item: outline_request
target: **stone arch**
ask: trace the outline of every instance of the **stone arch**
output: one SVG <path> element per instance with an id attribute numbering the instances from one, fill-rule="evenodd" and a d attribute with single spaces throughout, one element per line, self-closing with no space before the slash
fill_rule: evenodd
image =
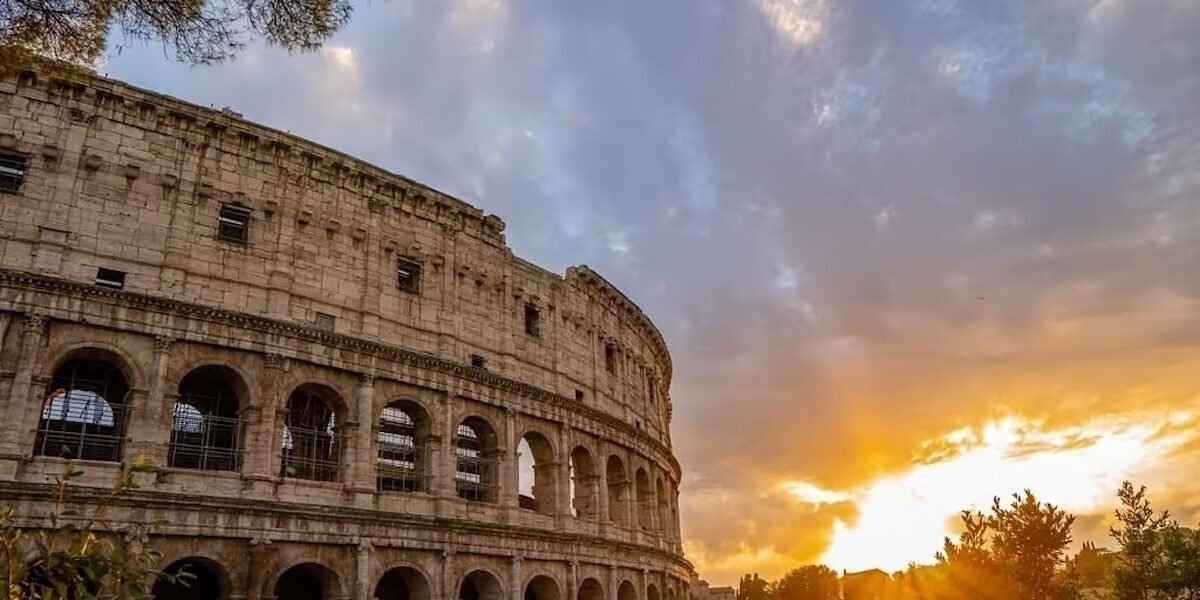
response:
<path id="1" fill-rule="evenodd" d="M 392 566 L 383 572 L 375 586 L 373 596 L 377 600 L 431 600 L 432 594 L 428 578 L 425 573 L 415 566 L 406 564 Z"/>
<path id="2" fill-rule="evenodd" d="M 654 583 L 648 583 L 646 589 L 646 600 L 661 600 L 658 588 Z"/>
<path id="3" fill-rule="evenodd" d="M 599 479 L 592 453 L 584 445 L 579 445 L 572 450 L 569 459 L 571 505 L 574 516 L 596 520 L 599 516 Z"/>
<path id="4" fill-rule="evenodd" d="M 518 471 L 518 506 L 546 514 L 555 514 L 557 507 L 557 491 L 559 480 L 559 472 L 555 449 L 549 438 L 539 430 L 533 429 L 522 434 L 515 458 Z"/>
<path id="5" fill-rule="evenodd" d="M 630 483 L 627 476 L 624 463 L 618 455 L 610 455 L 606 462 L 606 477 L 609 512 L 608 519 L 616 524 L 624 526 L 629 526 L 628 498 Z"/>
<path id="6" fill-rule="evenodd" d="M 471 501 L 495 503 L 498 499 L 499 467 L 499 459 L 502 454 L 496 429 L 487 419 L 477 415 L 469 415 L 458 422 L 455 433 L 455 456 L 456 462 L 455 475 L 456 491 L 459 498 Z"/>
<path id="7" fill-rule="evenodd" d="M 474 569 L 461 579 L 458 588 L 458 600 L 503 600 L 504 593 L 501 579 L 487 569 Z"/>
<path id="8" fill-rule="evenodd" d="M 134 369 L 125 354 L 94 346 L 81 346 L 61 354 L 56 360 L 42 404 L 33 454 L 63 458 L 119 462 L 122 458 L 124 439 L 133 397 L 133 381 L 129 378 Z"/>
<path id="9" fill-rule="evenodd" d="M 273 580 L 271 597 L 277 600 L 341 600 L 344 596 L 341 588 L 342 584 L 335 570 L 319 562 L 312 561 L 306 562 L 301 561 L 281 570 Z"/>
<path id="10" fill-rule="evenodd" d="M 172 408 L 171 435 L 168 450 L 168 466 L 176 468 L 222 471 L 236 471 L 240 466 L 240 451 L 242 431 L 241 413 L 249 400 L 249 387 L 238 371 L 221 364 L 204 363 L 192 368 L 181 378 L 177 388 L 178 396 Z"/>
<path id="11" fill-rule="evenodd" d="M 588 577 L 582 582 L 577 592 L 576 600 L 605 600 L 605 592 L 602 584 L 595 578 Z"/>
<path id="12" fill-rule="evenodd" d="M 112 362 L 122 372 L 129 384 L 131 390 L 139 389 L 138 385 L 144 385 L 145 378 L 139 363 L 126 351 L 113 343 L 97 340 L 90 340 L 66 344 L 54 349 L 52 360 L 47 360 L 44 364 L 42 375 L 48 378 L 53 377 L 53 373 L 69 360 L 80 358 L 104 357 Z"/>
<path id="13" fill-rule="evenodd" d="M 380 410 L 376 433 L 377 455 L 377 489 L 382 492 L 427 492 L 430 471 L 428 445 L 433 429 L 432 417 L 423 404 L 405 397 L 392 400 Z"/>
<path id="14" fill-rule="evenodd" d="M 636 588 L 633 583 L 628 580 L 624 580 L 619 586 L 617 592 L 617 600 L 638 600 L 638 594 Z"/>
<path id="15" fill-rule="evenodd" d="M 559 582 L 549 575 L 541 574 L 537 574 L 530 578 L 525 586 L 523 594 L 523 600 L 563 600 Z"/>
<path id="16" fill-rule="evenodd" d="M 308 382 L 294 387 L 289 395 L 283 414 L 281 452 L 281 476 L 320 481 L 340 481 L 342 474 L 342 425 L 346 419 L 345 402 L 335 389 L 322 383 Z"/>
<path id="17" fill-rule="evenodd" d="M 648 473 L 644 468 L 639 467 L 635 473 L 635 488 L 639 527 L 646 532 L 654 529 L 654 523 L 655 503 Z"/>
<path id="18" fill-rule="evenodd" d="M 205 556 L 190 556 L 172 561 L 155 581 L 151 590 L 151 596 L 156 600 L 227 600 L 232 595 L 232 584 L 227 569 L 216 560 Z M 169 577 L 182 573 L 187 573 L 186 577 L 172 581 Z"/>

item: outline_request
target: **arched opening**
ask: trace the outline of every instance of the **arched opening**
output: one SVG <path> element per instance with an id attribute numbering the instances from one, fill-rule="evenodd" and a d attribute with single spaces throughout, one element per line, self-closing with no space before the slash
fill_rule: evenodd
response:
<path id="1" fill-rule="evenodd" d="M 618 589 L 618 593 L 617 600 L 638 600 L 636 589 L 632 583 L 626 580 L 621 583 Z"/>
<path id="2" fill-rule="evenodd" d="M 646 596 L 647 600 L 660 600 L 660 597 L 658 589 L 653 583 L 647 584 Z"/>
<path id="3" fill-rule="evenodd" d="M 35 455 L 75 459 L 119 462 L 121 459 L 130 391 L 130 386 L 115 357 L 106 351 L 90 349 L 76 352 L 54 372 L 49 387 L 50 391 L 43 403 L 35 444 Z"/>
<path id="4" fill-rule="evenodd" d="M 477 417 L 469 417 L 458 425 L 456 433 L 456 489 L 458 497 L 466 500 L 480 502 L 495 502 L 497 498 L 498 466 L 499 448 L 495 431 L 484 419 Z"/>
<path id="5" fill-rule="evenodd" d="M 289 568 L 279 577 L 274 586 L 273 595 L 276 600 L 335 600 L 339 599 L 337 575 L 333 571 L 322 565 L 314 563 L 304 563 Z"/>
<path id="6" fill-rule="evenodd" d="M 597 487 L 599 479 L 591 453 L 584 446 L 578 446 L 571 453 L 569 460 L 571 480 L 572 509 L 575 516 L 590 519 L 597 519 L 599 511 Z"/>
<path id="7" fill-rule="evenodd" d="M 638 468 L 635 475 L 636 498 L 638 513 L 638 523 L 640 528 L 644 531 L 650 531 L 654 529 L 654 524 L 655 502 L 648 474 L 644 469 Z"/>
<path id="8" fill-rule="evenodd" d="M 486 571 L 476 570 L 467 575 L 461 582 L 459 590 L 459 600 L 501 600 L 503 595 L 500 583 L 495 577 Z"/>
<path id="9" fill-rule="evenodd" d="M 338 481 L 340 477 L 341 447 L 337 421 L 334 408 L 338 403 L 336 393 L 327 387 L 316 384 L 308 384 L 296 389 L 290 396 L 283 430 L 281 475 L 285 477 L 321 481 Z"/>
<path id="10" fill-rule="evenodd" d="M 430 591 L 428 583 L 424 576 L 414 568 L 408 567 L 396 567 L 386 572 L 376 585 L 373 596 L 374 600 L 430 600 Z"/>
<path id="11" fill-rule="evenodd" d="M 662 478 L 656 479 L 656 493 L 658 516 L 659 520 L 657 530 L 664 535 L 669 531 L 669 525 L 670 521 L 669 514 L 669 505 L 664 484 Z"/>
<path id="12" fill-rule="evenodd" d="M 606 475 L 609 515 L 609 520 L 619 525 L 627 526 L 629 522 L 628 505 L 628 490 L 630 483 L 627 478 L 624 465 L 620 458 L 614 455 L 608 458 L 606 466 Z"/>
<path id="13" fill-rule="evenodd" d="M 517 456 L 518 470 L 518 501 L 521 508 L 553 515 L 557 507 L 557 495 L 558 465 L 554 460 L 554 450 L 547 438 L 538 432 L 528 432 L 519 441 Z"/>
<path id="14" fill-rule="evenodd" d="M 577 595 L 577 600 L 605 600 L 603 587 L 599 581 L 594 578 L 588 578 L 583 581 Z"/>
<path id="15" fill-rule="evenodd" d="M 524 593 L 523 600 L 561 600 L 560 586 L 551 578 L 544 575 L 539 575 L 532 578 L 526 586 Z"/>
<path id="16" fill-rule="evenodd" d="M 217 365 L 201 366 L 187 374 L 179 384 L 179 399 L 174 403 L 168 466 L 179 468 L 224 471 L 236 471 L 239 467 L 240 420 L 239 412 L 245 387 L 239 376 L 230 368 Z"/>
<path id="17" fill-rule="evenodd" d="M 382 492 L 423 492 L 428 490 L 425 445 L 430 433 L 430 421 L 426 412 L 415 401 L 399 400 L 391 403 L 381 411 L 378 428 L 378 462 L 377 487 Z"/>
<path id="18" fill-rule="evenodd" d="M 151 595 L 155 600 L 223 600 L 229 597 L 228 580 L 224 570 L 221 566 L 210 560 L 202 558 L 188 558 L 174 562 L 163 570 L 163 574 L 170 577 L 159 576 L 152 588 Z"/>

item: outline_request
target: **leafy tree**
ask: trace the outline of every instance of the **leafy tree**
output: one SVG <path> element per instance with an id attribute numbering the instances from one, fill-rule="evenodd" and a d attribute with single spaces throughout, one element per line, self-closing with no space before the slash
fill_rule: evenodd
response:
<path id="1" fill-rule="evenodd" d="M 1130 482 L 1124 482 L 1118 491 L 1121 507 L 1114 512 L 1119 525 L 1110 529 L 1110 534 L 1120 547 L 1113 570 L 1114 595 L 1117 600 L 1200 600 L 1200 535 L 1196 531 L 1181 527 L 1171 519 L 1168 512 L 1156 513 L 1147 498 L 1145 487 L 1134 488 Z"/>
<path id="2" fill-rule="evenodd" d="M 344 25 L 351 13 L 350 0 L 0 0 L 0 59 L 12 65 L 15 59 L 31 54 L 76 64 L 92 64 L 104 53 L 109 35 L 115 28 L 132 40 L 159 41 L 172 51 L 176 59 L 192 64 L 211 64 L 229 59 L 252 37 L 259 37 L 271 44 L 291 50 L 311 50 L 318 47 Z"/>
<path id="3" fill-rule="evenodd" d="M 784 575 L 774 586 L 774 600 L 838 600 L 840 596 L 838 578 L 836 573 L 824 565 L 808 565 L 793 570 Z"/>
<path id="4" fill-rule="evenodd" d="M 760 578 L 758 574 L 754 573 L 753 575 L 747 574 L 743 576 L 739 582 L 736 599 L 738 600 L 771 600 L 771 594 L 768 582 Z"/>
<path id="5" fill-rule="evenodd" d="M 1071 542 L 1071 529 L 1075 518 L 1050 504 L 1040 502 L 1027 490 L 1023 495 L 1015 494 L 1009 506 L 1002 505 L 999 498 L 994 499 L 990 514 L 963 512 L 964 530 L 956 544 L 947 537 L 943 553 L 938 554 L 938 562 L 944 571 L 945 585 L 931 597 L 949 600 L 985 598 L 1024 600 L 1069 600 L 1076 597 L 1074 577 L 1066 551 Z"/>
<path id="6" fill-rule="evenodd" d="M 47 527 L 27 528 L 16 525 L 14 511 L 9 507 L 0 507 L 0 591 L 2 600 L 132 600 L 145 598 L 149 592 L 149 585 L 158 574 L 153 569 L 160 556 L 154 551 L 123 546 L 119 539 L 104 529 L 104 514 L 113 501 L 124 492 L 136 488 L 133 475 L 153 470 L 147 461 L 138 461 L 124 467 L 120 476 L 109 492 L 96 506 L 90 515 L 79 518 L 67 509 L 68 485 L 83 473 L 70 464 L 57 479 L 56 499 Z"/>

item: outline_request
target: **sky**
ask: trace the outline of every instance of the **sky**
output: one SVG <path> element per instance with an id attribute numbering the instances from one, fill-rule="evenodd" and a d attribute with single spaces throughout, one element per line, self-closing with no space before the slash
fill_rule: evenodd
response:
<path id="1" fill-rule="evenodd" d="M 1074 537 L 1104 544 L 1118 486 L 1125 478 L 1150 487 L 1150 499 L 1187 524 L 1200 524 L 1200 385 L 1200 3 L 1188 0 L 619 0 L 583 3 L 509 0 L 360 1 L 350 24 L 319 52 L 296 55 L 252 44 L 235 62 L 196 69 L 172 63 L 159 48 L 122 44 L 101 72 L 215 108 L 230 106 L 248 118 L 321 142 L 446 191 L 504 218 L 513 251 L 556 272 L 586 262 L 634 299 L 661 329 L 675 359 L 673 445 L 685 471 L 680 505 L 686 553 L 713 585 L 734 584 L 743 571 L 775 578 L 791 567 L 820 561 L 845 571 L 931 561 L 960 511 L 1027 488 L 1079 516 Z"/>

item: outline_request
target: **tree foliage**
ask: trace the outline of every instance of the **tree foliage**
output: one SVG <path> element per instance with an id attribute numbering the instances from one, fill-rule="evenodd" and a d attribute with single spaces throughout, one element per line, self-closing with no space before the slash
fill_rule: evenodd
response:
<path id="1" fill-rule="evenodd" d="M 1110 534 L 1120 547 L 1113 573 L 1114 596 L 1119 600 L 1200 600 L 1200 532 L 1179 526 L 1166 511 L 1156 514 L 1147 498 L 1145 487 L 1136 488 L 1129 482 L 1124 482 L 1117 493 L 1122 506 L 1114 512 L 1118 525 L 1110 529 Z"/>
<path id="2" fill-rule="evenodd" d="M 10 506 L 0 508 L 0 600 L 129 600 L 145 598 L 149 592 L 149 586 L 158 574 L 153 569 L 159 558 L 155 551 L 124 544 L 120 538 L 106 529 L 104 518 L 106 510 L 118 496 L 136 487 L 135 474 L 151 471 L 152 467 L 143 460 L 124 466 L 120 476 L 107 495 L 96 504 L 90 515 L 77 515 L 68 508 L 68 486 L 82 474 L 70 464 L 56 480 L 56 501 L 45 526 L 20 527 Z"/>
<path id="3" fill-rule="evenodd" d="M 0 0 L 0 58 L 8 62 L 31 55 L 77 64 L 92 64 L 104 54 L 110 34 L 119 32 L 131 40 L 162 42 L 177 60 L 192 64 L 212 64 L 230 59 L 250 38 L 260 37 L 270 44 L 293 50 L 311 50 L 317 48 L 345 24 L 351 12 L 350 0 Z"/>
<path id="4" fill-rule="evenodd" d="M 826 566 L 820 565 L 809 565 L 792 570 L 785 575 L 773 586 L 774 600 L 840 600 L 840 589 L 837 574 Z"/>
<path id="5" fill-rule="evenodd" d="M 771 596 L 770 587 L 768 582 L 759 577 L 757 573 L 752 574 L 754 575 L 747 574 L 743 576 L 739 582 L 736 599 L 739 600 L 770 600 Z"/>

